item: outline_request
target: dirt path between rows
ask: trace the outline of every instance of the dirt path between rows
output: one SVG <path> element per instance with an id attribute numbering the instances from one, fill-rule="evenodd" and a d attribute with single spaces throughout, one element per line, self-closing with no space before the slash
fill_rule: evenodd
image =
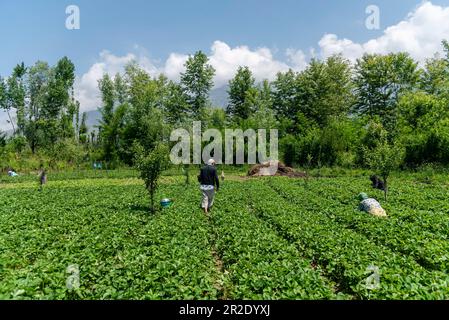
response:
<path id="1" fill-rule="evenodd" d="M 225 284 L 226 270 L 224 269 L 224 265 L 222 260 L 216 249 L 216 231 L 215 231 L 210 213 L 204 215 L 208 221 L 210 233 L 209 234 L 209 241 L 211 248 L 211 254 L 213 258 L 216 270 L 218 276 L 214 284 L 215 288 L 219 291 L 220 295 L 217 300 L 228 300 L 229 298 L 228 291 Z"/>

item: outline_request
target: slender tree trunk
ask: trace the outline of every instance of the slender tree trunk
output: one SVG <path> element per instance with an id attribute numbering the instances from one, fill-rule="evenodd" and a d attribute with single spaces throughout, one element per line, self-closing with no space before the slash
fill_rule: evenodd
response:
<path id="1" fill-rule="evenodd" d="M 387 203 L 388 189 L 388 185 L 387 181 L 388 177 L 384 176 L 383 179 L 384 177 L 384 194 L 385 200 Z"/>
<path id="2" fill-rule="evenodd" d="M 189 165 L 185 165 L 184 167 L 186 179 L 186 185 L 189 185 L 190 184 L 189 169 Z"/>
<path id="3" fill-rule="evenodd" d="M 154 213 L 155 212 L 154 205 L 154 191 L 152 190 L 150 190 L 150 209 L 151 213 Z"/>
<path id="4" fill-rule="evenodd" d="M 11 124 L 13 129 L 13 134 L 15 137 L 16 132 L 15 127 L 10 114 L 9 110 L 7 110 L 7 113 Z"/>

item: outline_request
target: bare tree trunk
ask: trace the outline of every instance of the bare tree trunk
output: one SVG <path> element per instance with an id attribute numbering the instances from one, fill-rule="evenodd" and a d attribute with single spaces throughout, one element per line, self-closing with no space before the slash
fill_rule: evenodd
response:
<path id="1" fill-rule="evenodd" d="M 154 203 L 154 191 L 150 189 L 149 192 L 150 190 L 150 209 L 151 213 L 154 213 L 155 212 Z"/>
<path id="2" fill-rule="evenodd" d="M 16 132 L 15 127 L 10 114 L 9 110 L 7 110 L 7 113 L 11 124 L 13 129 L 13 134 L 15 137 Z"/>
<path id="3" fill-rule="evenodd" d="M 388 189 L 388 185 L 387 180 L 389 178 L 384 176 L 383 179 L 384 177 L 384 193 L 385 201 L 387 202 Z"/>
<path id="4" fill-rule="evenodd" d="M 189 169 L 189 165 L 184 165 L 183 169 L 184 171 L 185 179 L 186 177 L 185 183 L 186 185 L 190 185 Z"/>

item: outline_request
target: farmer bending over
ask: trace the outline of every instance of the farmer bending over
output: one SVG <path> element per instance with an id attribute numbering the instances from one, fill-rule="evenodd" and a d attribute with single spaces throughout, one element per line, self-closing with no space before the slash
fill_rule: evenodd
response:
<path id="1" fill-rule="evenodd" d="M 369 198 L 367 194 L 365 193 L 360 193 L 358 197 L 360 201 L 359 208 L 360 211 L 364 211 L 374 216 L 379 217 L 387 217 L 387 215 L 384 209 L 383 209 L 378 201 L 372 198 Z"/>
<path id="2" fill-rule="evenodd" d="M 200 188 L 202 192 L 203 197 L 201 206 L 206 214 L 207 214 L 210 209 L 213 205 L 215 192 L 215 186 L 218 193 L 219 187 L 219 181 L 216 168 L 215 167 L 215 161 L 212 159 L 210 159 L 207 164 L 207 165 L 200 169 L 200 173 L 198 176 L 198 180 L 201 185 Z"/>

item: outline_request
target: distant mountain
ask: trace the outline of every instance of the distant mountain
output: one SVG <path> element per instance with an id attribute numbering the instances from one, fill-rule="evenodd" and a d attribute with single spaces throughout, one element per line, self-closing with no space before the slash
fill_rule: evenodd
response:
<path id="1" fill-rule="evenodd" d="M 8 119 L 7 113 L 5 111 L 1 110 L 0 111 L 0 130 L 1 132 L 5 132 L 8 136 L 9 135 L 9 131 L 12 131 L 11 126 L 7 121 Z"/>
<path id="2" fill-rule="evenodd" d="M 87 117 L 87 119 L 86 124 L 88 128 L 89 131 L 96 129 L 95 126 L 98 126 L 102 117 L 100 111 L 96 110 L 86 111 Z"/>
<path id="3" fill-rule="evenodd" d="M 222 87 L 211 90 L 210 94 L 210 98 L 212 102 L 213 106 L 218 107 L 226 108 L 226 107 L 228 103 L 228 95 L 227 91 L 229 87 L 227 85 Z"/>

